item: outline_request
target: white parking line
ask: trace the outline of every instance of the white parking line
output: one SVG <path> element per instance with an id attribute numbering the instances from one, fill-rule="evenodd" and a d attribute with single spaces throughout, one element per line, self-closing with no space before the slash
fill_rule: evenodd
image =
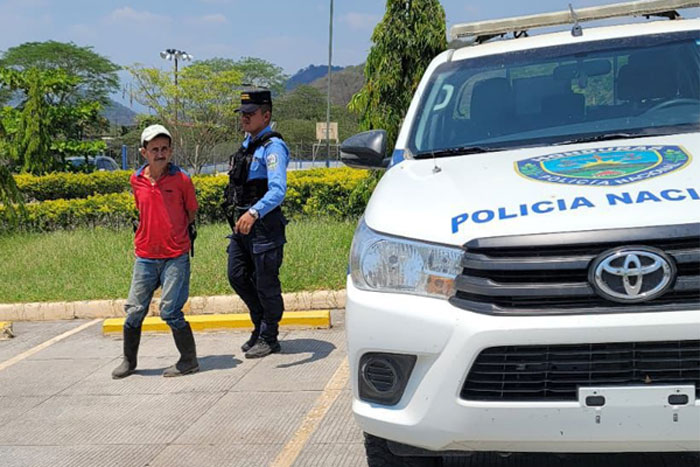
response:
<path id="1" fill-rule="evenodd" d="M 102 319 L 95 319 L 52 338 L 0 364 L 0 371 L 1 371 L 15 364 L 40 351 L 68 337 L 92 326 L 102 321 Z"/>
<path id="2" fill-rule="evenodd" d="M 315 431 L 336 399 L 347 383 L 349 376 L 349 367 L 347 358 L 344 358 L 334 374 L 329 381 L 313 407 L 308 413 L 298 429 L 282 450 L 275 460 L 270 465 L 273 467 L 288 467 L 292 465 L 299 455 L 311 436 Z"/>

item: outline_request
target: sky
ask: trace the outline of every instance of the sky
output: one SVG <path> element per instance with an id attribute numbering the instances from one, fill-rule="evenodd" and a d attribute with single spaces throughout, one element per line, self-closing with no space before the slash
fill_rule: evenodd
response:
<path id="1" fill-rule="evenodd" d="M 310 64 L 323 65 L 328 64 L 328 49 L 330 0 L 26 0 L 0 0 L 0 52 L 25 42 L 52 40 L 93 47 L 94 51 L 120 65 L 138 64 L 166 69 L 173 65 L 160 58 L 159 52 L 167 48 L 185 51 L 198 59 L 218 57 L 237 59 L 248 56 L 261 58 L 280 66 L 289 76 Z M 384 14 L 386 2 L 382 0 L 334 0 L 333 29 L 333 65 L 347 66 L 363 63 L 371 47 L 371 33 Z M 452 24 L 569 9 L 569 3 L 578 8 L 615 3 L 620 0 L 441 0 L 446 14 L 448 31 Z M 123 71 L 121 78 L 129 76 Z"/>

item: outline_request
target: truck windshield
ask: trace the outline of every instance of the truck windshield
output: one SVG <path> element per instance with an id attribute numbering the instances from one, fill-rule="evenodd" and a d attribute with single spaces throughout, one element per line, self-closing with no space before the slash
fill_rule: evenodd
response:
<path id="1" fill-rule="evenodd" d="M 545 144 L 549 145 L 697 131 L 700 127 L 700 30 L 551 47 L 450 62 L 439 66 L 430 78 L 410 132 L 408 147 L 417 157 L 461 155 Z"/>

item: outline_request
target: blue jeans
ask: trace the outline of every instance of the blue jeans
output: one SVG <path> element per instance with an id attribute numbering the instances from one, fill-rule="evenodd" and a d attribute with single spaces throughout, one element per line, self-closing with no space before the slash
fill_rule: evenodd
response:
<path id="1" fill-rule="evenodd" d="M 137 257 L 134 266 L 131 285 L 125 308 L 127 315 L 125 326 L 133 329 L 140 328 L 147 314 L 155 290 L 162 285 L 162 293 L 160 305 L 160 317 L 173 329 L 181 329 L 185 327 L 186 323 L 182 309 L 187 301 L 189 294 L 190 264 L 188 253 L 175 258 L 163 259 L 151 259 Z"/>

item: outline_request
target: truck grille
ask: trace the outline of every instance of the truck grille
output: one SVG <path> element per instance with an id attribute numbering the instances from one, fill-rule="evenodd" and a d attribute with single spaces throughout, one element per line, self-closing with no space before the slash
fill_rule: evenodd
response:
<path id="1" fill-rule="evenodd" d="M 664 311 L 700 309 L 700 223 L 670 226 L 485 238 L 472 240 L 465 245 L 465 252 L 462 262 L 463 272 L 456 280 L 456 294 L 449 300 L 455 306 L 477 312 L 495 314 L 549 314 L 609 312 Z M 677 275 L 671 287 L 660 297 L 642 303 L 621 303 L 608 300 L 597 294 L 588 280 L 590 265 L 598 255 L 610 248 L 644 246 L 662 250 L 676 263 Z"/>
<path id="2" fill-rule="evenodd" d="M 700 340 L 681 341 L 610 343 L 537 346 L 513 346 L 488 348 L 481 352 L 470 370 L 461 392 L 461 398 L 466 400 L 497 401 L 577 401 L 579 387 L 686 384 L 695 384 L 696 398 L 700 399 Z"/>

